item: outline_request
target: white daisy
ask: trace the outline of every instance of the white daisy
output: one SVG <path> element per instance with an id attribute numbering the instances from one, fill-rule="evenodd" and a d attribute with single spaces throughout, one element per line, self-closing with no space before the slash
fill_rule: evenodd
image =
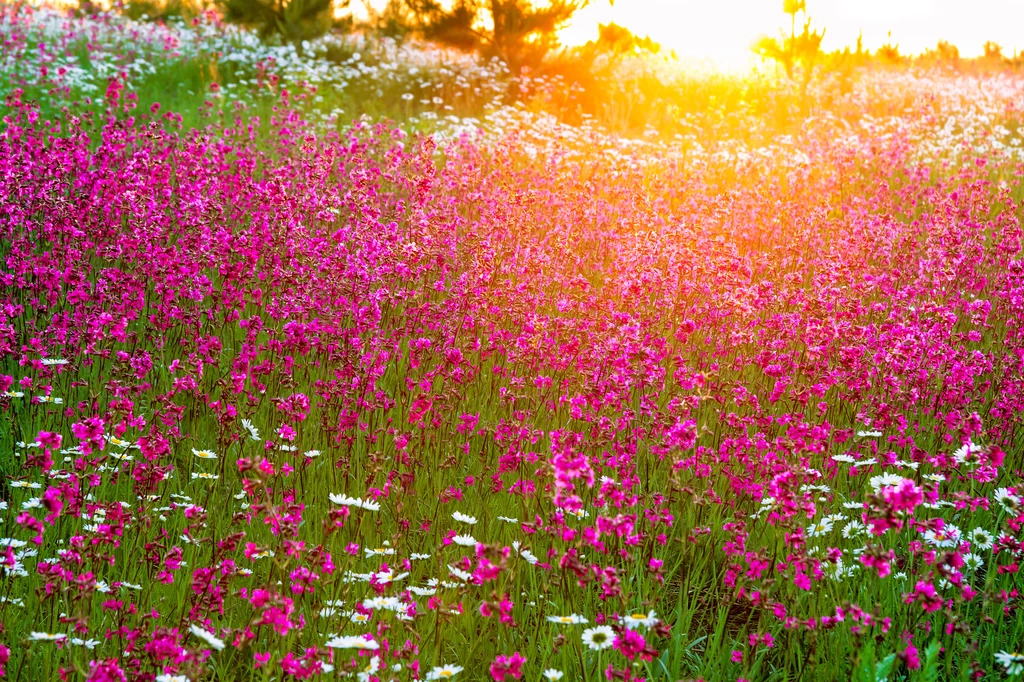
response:
<path id="1" fill-rule="evenodd" d="M 254 441 L 259 441 L 261 440 L 258 429 L 253 425 L 251 421 L 246 419 L 242 419 L 241 422 L 242 426 L 248 431 L 250 439 Z"/>
<path id="2" fill-rule="evenodd" d="M 385 545 L 389 544 L 384 542 L 385 546 L 377 548 L 372 548 L 364 547 L 364 551 L 367 558 L 378 556 L 387 556 L 396 554 L 394 549 Z"/>
<path id="3" fill-rule="evenodd" d="M 463 514 L 459 511 L 455 511 L 452 515 L 453 519 L 460 522 L 472 525 L 474 525 L 479 521 L 474 517 Z"/>
<path id="4" fill-rule="evenodd" d="M 616 637 L 614 631 L 611 627 L 602 625 L 585 630 L 582 634 L 582 641 L 590 650 L 597 651 L 611 647 L 614 643 Z"/>
<path id="5" fill-rule="evenodd" d="M 929 530 L 924 533 L 924 540 L 929 544 L 935 547 L 944 548 L 956 547 L 960 542 L 962 537 L 962 533 L 958 527 L 952 524 L 946 524 L 942 530 Z"/>
<path id="6" fill-rule="evenodd" d="M 444 679 L 448 679 L 461 672 L 464 668 L 460 666 L 447 664 L 442 666 L 435 667 L 427 673 L 426 680 L 431 681 L 435 681 Z"/>
<path id="7" fill-rule="evenodd" d="M 470 535 L 457 535 L 452 538 L 454 543 L 460 545 L 460 546 L 475 547 L 478 541 Z"/>
<path id="8" fill-rule="evenodd" d="M 969 540 L 973 548 L 981 550 L 987 550 L 992 548 L 995 540 L 994 535 L 981 527 L 977 527 L 969 533 Z"/>
<path id="9" fill-rule="evenodd" d="M 963 556 L 964 567 L 971 571 L 975 571 L 984 565 L 984 559 L 979 555 L 972 553 L 968 553 Z"/>
<path id="10" fill-rule="evenodd" d="M 976 462 L 978 453 L 982 452 L 983 448 L 969 441 L 953 453 L 953 457 L 958 464 L 964 464 L 970 462 Z"/>
<path id="11" fill-rule="evenodd" d="M 877 492 L 884 487 L 890 487 L 898 485 L 905 479 L 901 476 L 887 472 L 880 475 L 877 475 L 870 478 L 869 482 L 875 492 Z"/>
<path id="12" fill-rule="evenodd" d="M 834 526 L 833 521 L 826 517 L 807 528 L 807 533 L 809 537 L 819 537 L 827 534 L 832 531 Z"/>
<path id="13" fill-rule="evenodd" d="M 446 565 L 453 575 L 454 575 L 464 582 L 468 582 L 471 578 L 473 574 L 461 570 L 451 565 Z"/>
<path id="14" fill-rule="evenodd" d="M 996 661 L 1004 667 L 1004 671 L 1007 676 L 1015 676 L 1024 672 L 1024 654 L 1012 652 L 1001 651 L 995 654 Z"/>
<path id="15" fill-rule="evenodd" d="M 379 644 L 375 641 L 364 636 L 341 636 L 330 639 L 325 645 L 330 648 L 347 649 L 374 650 L 379 649 Z"/>
<path id="16" fill-rule="evenodd" d="M 585 624 L 589 621 L 584 617 L 577 614 L 572 614 L 568 616 L 547 616 L 547 621 L 552 623 L 577 625 L 578 624 Z"/>
<path id="17" fill-rule="evenodd" d="M 642 613 L 636 613 L 630 614 L 621 618 L 622 623 L 627 629 L 634 630 L 641 626 L 650 628 L 656 625 L 658 620 L 655 610 L 650 610 L 646 615 Z"/>
<path id="18" fill-rule="evenodd" d="M 1003 487 L 996 490 L 994 494 L 994 498 L 1003 508 L 1006 512 L 1015 513 L 1020 509 L 1021 503 L 1021 497 L 1015 494 L 1005 487 Z"/>
<path id="19" fill-rule="evenodd" d="M 202 640 L 212 648 L 218 651 L 223 650 L 225 646 L 224 642 L 218 638 L 212 633 L 194 624 L 190 625 L 190 631 L 193 635 Z"/>
<path id="20" fill-rule="evenodd" d="M 843 527 L 842 534 L 844 538 L 851 539 L 859 537 L 867 533 L 867 526 L 859 521 L 853 520 L 848 523 Z"/>

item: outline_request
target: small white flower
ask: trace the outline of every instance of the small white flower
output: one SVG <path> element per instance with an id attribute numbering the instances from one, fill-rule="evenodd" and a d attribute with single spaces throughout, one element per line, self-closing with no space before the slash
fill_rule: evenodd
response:
<path id="1" fill-rule="evenodd" d="M 187 676 L 183 675 L 174 675 L 167 673 L 157 675 L 154 682 L 191 682 Z"/>
<path id="2" fill-rule="evenodd" d="M 326 646 L 331 648 L 346 649 L 375 650 L 379 649 L 379 644 L 374 640 L 364 636 L 343 636 L 341 637 L 335 637 L 327 642 Z"/>
<path id="3" fill-rule="evenodd" d="M 924 540 L 931 546 L 942 548 L 948 548 L 957 546 L 960 542 L 962 538 L 962 533 L 958 527 L 952 524 L 946 524 L 942 530 L 929 530 L 924 533 Z"/>
<path id="4" fill-rule="evenodd" d="M 477 543 L 476 539 L 469 535 L 457 535 L 452 538 L 454 543 L 460 545 L 460 546 L 475 547 Z"/>
<path id="5" fill-rule="evenodd" d="M 807 533 L 809 537 L 819 537 L 830 533 L 833 529 L 834 525 L 832 520 L 826 517 L 807 528 Z"/>
<path id="6" fill-rule="evenodd" d="M 475 525 L 478 521 L 475 517 L 470 516 L 460 513 L 462 512 L 455 511 L 452 515 L 454 520 L 471 525 Z"/>
<path id="7" fill-rule="evenodd" d="M 987 550 L 992 548 L 995 540 L 994 535 L 981 527 L 977 527 L 969 533 L 969 539 L 973 549 Z"/>
<path id="8" fill-rule="evenodd" d="M 562 671 L 555 669 L 551 668 L 543 671 L 543 677 L 550 682 L 557 682 L 565 675 Z"/>
<path id="9" fill-rule="evenodd" d="M 843 537 L 849 539 L 854 539 L 866 534 L 868 529 L 866 525 L 858 521 L 854 520 L 846 524 L 843 529 L 842 532 Z"/>
<path id="10" fill-rule="evenodd" d="M 193 635 L 202 640 L 212 648 L 218 651 L 223 650 L 225 646 L 224 642 L 218 638 L 212 633 L 194 624 L 190 625 L 190 631 Z"/>
<path id="11" fill-rule="evenodd" d="M 449 679 L 463 670 L 463 667 L 448 664 L 446 665 L 435 667 L 427 673 L 426 678 L 427 682 L 432 682 L 444 679 Z"/>
<path id="12" fill-rule="evenodd" d="M 968 443 L 963 445 L 953 453 L 953 457 L 958 464 L 972 463 L 977 461 L 977 454 L 982 452 L 983 448 L 980 446 L 975 444 L 969 440 Z"/>
<path id="13" fill-rule="evenodd" d="M 614 643 L 616 636 L 611 627 L 602 625 L 585 630 L 582 634 L 582 641 L 590 650 L 597 651 L 611 647 Z"/>
<path id="14" fill-rule="evenodd" d="M 882 436 L 882 432 L 875 430 L 863 430 L 856 433 L 857 437 L 862 438 L 877 438 Z"/>
<path id="15" fill-rule="evenodd" d="M 1006 512 L 1015 513 L 1020 509 L 1021 503 L 1021 497 L 1015 494 L 1005 487 L 1003 487 L 996 490 L 994 494 L 994 498 L 1003 508 Z"/>
<path id="16" fill-rule="evenodd" d="M 589 621 L 584 617 L 577 614 L 572 614 L 568 616 L 547 616 L 547 620 L 552 623 L 577 625 L 578 624 L 585 624 Z"/>
<path id="17" fill-rule="evenodd" d="M 91 639 L 71 638 L 69 641 L 71 645 L 76 646 L 82 646 L 87 649 L 92 650 L 100 644 L 99 640 Z"/>
<path id="18" fill-rule="evenodd" d="M 1013 652 L 1000 651 L 994 655 L 998 663 L 1004 667 L 1004 671 L 1007 676 L 1015 676 L 1024 672 L 1024 654 Z"/>
<path id="19" fill-rule="evenodd" d="M 29 638 L 32 641 L 56 641 L 68 638 L 66 634 L 58 633 L 54 634 L 43 632 L 31 631 Z"/>
<path id="20" fill-rule="evenodd" d="M 198 450 L 194 448 L 192 448 L 193 455 L 199 458 L 204 459 L 216 459 L 217 457 L 216 453 L 211 450 L 205 449 Z"/>
<path id="21" fill-rule="evenodd" d="M 877 492 L 884 487 L 890 487 L 899 485 L 904 479 L 904 477 L 887 472 L 880 475 L 872 476 L 869 482 L 875 492 Z"/>
<path id="22" fill-rule="evenodd" d="M 258 430 L 252 423 L 252 422 L 246 419 L 242 419 L 241 422 L 242 426 L 249 432 L 249 436 L 251 440 L 256 441 L 260 441 L 261 439 Z"/>
<path id="23" fill-rule="evenodd" d="M 473 574 L 461 570 L 449 564 L 447 566 L 451 573 L 457 577 L 464 582 L 468 582 L 471 578 Z"/>
<path id="24" fill-rule="evenodd" d="M 635 613 L 622 617 L 621 622 L 627 629 L 634 630 L 641 626 L 648 627 L 653 627 L 657 624 L 658 620 L 655 610 L 650 610 L 646 615 L 642 613 Z"/>
<path id="25" fill-rule="evenodd" d="M 378 548 L 372 548 L 364 547 L 364 551 L 367 558 L 378 556 L 386 556 L 395 554 L 395 549 L 386 546 Z"/>
<path id="26" fill-rule="evenodd" d="M 420 596 L 433 596 L 436 592 L 436 588 L 432 587 L 427 588 L 423 588 L 416 586 L 411 586 L 407 588 L 411 593 Z"/>
<path id="27" fill-rule="evenodd" d="M 983 566 L 984 564 L 984 559 L 979 555 L 972 553 L 967 553 L 963 557 L 964 566 L 970 571 L 974 571 Z"/>

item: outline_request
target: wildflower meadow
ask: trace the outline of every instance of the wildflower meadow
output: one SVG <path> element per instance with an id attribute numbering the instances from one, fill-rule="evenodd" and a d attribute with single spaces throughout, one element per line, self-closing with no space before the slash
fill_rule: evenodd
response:
<path id="1" fill-rule="evenodd" d="M 541 681 L 1000 680 L 1023 673 L 1024 265 L 1022 242 L 1024 74 L 897 68 L 816 79 L 799 98 L 762 75 L 712 86 L 746 95 L 678 114 L 671 126 L 613 130 L 632 121 L 619 104 L 592 115 L 571 110 L 571 88 L 433 47 L 328 37 L 277 48 L 211 18 L 168 24 L 0 5 L 0 70 L 4 91 L 0 156 L 0 676 L 13 681 L 263 682 L 297 679 Z M 621 63 L 620 82 L 672 78 L 664 64 Z"/>

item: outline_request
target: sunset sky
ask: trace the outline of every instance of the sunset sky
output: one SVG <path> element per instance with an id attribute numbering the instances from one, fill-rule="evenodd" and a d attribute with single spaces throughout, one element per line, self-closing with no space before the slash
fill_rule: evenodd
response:
<path id="1" fill-rule="evenodd" d="M 1015 48 L 1024 51 L 1024 0 L 807 0 L 808 13 L 817 28 L 827 28 L 823 48 L 829 50 L 854 44 L 862 31 L 866 49 L 874 49 L 887 41 L 889 32 L 903 54 L 918 53 L 944 39 L 956 45 L 963 56 L 979 55 L 986 40 L 993 40 L 1003 46 L 1005 53 L 1011 54 Z M 686 58 L 709 59 L 722 66 L 741 67 L 751 59 L 749 45 L 761 34 L 776 34 L 783 25 L 789 26 L 780 0 L 617 0 L 612 8 L 606 0 L 594 0 L 592 5 L 581 12 L 562 36 L 566 43 L 582 43 L 596 36 L 597 24 L 613 21 L 641 35 L 647 35 Z"/>

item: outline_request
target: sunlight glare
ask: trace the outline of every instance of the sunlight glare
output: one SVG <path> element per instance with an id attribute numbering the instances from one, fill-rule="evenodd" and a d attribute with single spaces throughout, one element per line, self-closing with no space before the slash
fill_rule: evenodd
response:
<path id="1" fill-rule="evenodd" d="M 1005 0 L 975 0 L 968 5 L 950 0 L 807 0 L 807 11 L 816 29 L 827 29 L 822 47 L 828 51 L 854 45 L 862 33 L 864 49 L 873 50 L 890 41 L 899 46 L 902 54 L 916 54 L 933 47 L 942 39 L 955 44 L 964 57 L 978 56 L 986 40 L 998 42 L 1007 56 L 1024 47 L 1016 28 L 1024 24 L 1024 2 Z M 750 53 L 750 46 L 761 35 L 776 35 L 785 28 L 788 33 L 788 17 L 782 13 L 782 0 L 617 0 L 613 7 L 605 0 L 597 0 L 577 14 L 572 24 L 563 31 L 562 38 L 567 45 L 583 44 L 596 36 L 598 24 L 612 22 L 625 26 L 640 36 L 647 35 L 684 59 L 709 60 L 719 67 L 730 70 L 741 69 L 759 60 Z"/>

